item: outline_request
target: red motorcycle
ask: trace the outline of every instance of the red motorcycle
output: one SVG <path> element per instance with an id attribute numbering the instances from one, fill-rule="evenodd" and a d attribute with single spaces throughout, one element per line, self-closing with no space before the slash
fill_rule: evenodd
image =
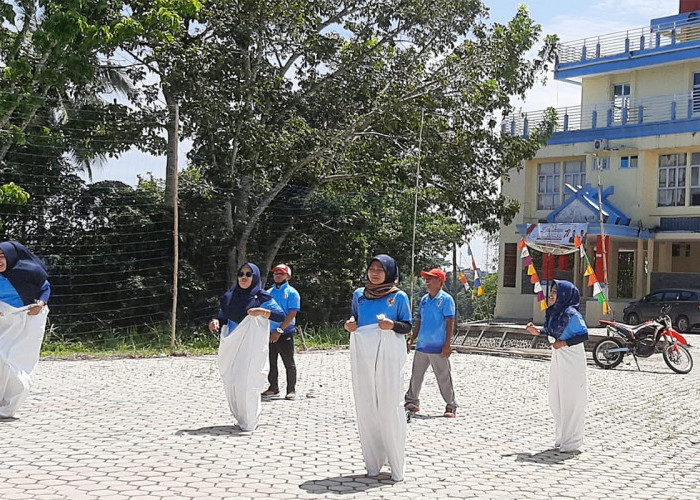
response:
<path id="1" fill-rule="evenodd" d="M 608 335 L 599 341 L 593 349 L 593 358 L 596 365 L 604 369 L 613 369 L 621 363 L 625 355 L 632 354 L 639 370 L 638 357 L 646 358 L 657 352 L 657 345 L 661 342 L 661 351 L 665 362 L 673 372 L 684 374 L 689 373 L 693 366 L 693 360 L 686 346 L 687 342 L 683 336 L 673 329 L 671 319 L 666 311 L 662 310 L 661 315 L 656 319 L 637 325 L 629 325 L 612 321 L 600 320 L 600 323 L 607 327 Z"/>

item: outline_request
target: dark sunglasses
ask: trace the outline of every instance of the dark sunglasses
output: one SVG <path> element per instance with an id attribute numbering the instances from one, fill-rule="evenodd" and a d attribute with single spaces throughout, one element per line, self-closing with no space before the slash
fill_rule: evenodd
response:
<path id="1" fill-rule="evenodd" d="M 243 272 L 245 271 L 240 271 L 237 273 L 238 277 L 251 277 L 253 276 L 253 272 L 249 271 Z"/>

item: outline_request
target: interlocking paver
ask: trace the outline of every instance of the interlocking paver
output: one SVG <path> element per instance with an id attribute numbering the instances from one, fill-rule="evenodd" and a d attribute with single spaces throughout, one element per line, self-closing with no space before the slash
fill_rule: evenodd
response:
<path id="1" fill-rule="evenodd" d="M 22 499 L 129 498 L 446 498 L 700 498 L 700 371 L 684 376 L 671 373 L 659 356 L 641 360 L 642 373 L 629 363 L 609 372 L 590 366 L 585 451 L 578 455 L 564 455 L 551 451 L 553 426 L 547 403 L 547 362 L 454 353 L 452 360 L 459 407 L 458 418 L 450 421 L 441 417 L 444 407 L 434 377 L 427 375 L 421 399 L 421 412 L 408 427 L 405 482 L 393 484 L 386 469 L 377 479 L 366 478 L 355 424 L 348 351 L 301 353 L 297 358 L 300 376 L 297 400 L 272 399 L 263 403 L 262 426 L 253 434 L 239 434 L 228 409 L 214 357 L 84 361 L 41 360 L 37 372 L 37 383 L 17 419 L 0 421 L 0 498 Z"/>

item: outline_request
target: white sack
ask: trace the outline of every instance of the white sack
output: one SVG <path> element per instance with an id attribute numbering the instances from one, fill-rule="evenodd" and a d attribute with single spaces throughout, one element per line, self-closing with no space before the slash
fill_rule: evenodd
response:
<path id="1" fill-rule="evenodd" d="M 404 475 L 404 454 L 406 434 L 406 415 L 403 405 L 404 388 L 402 371 L 407 357 L 405 337 L 390 330 L 382 330 L 376 325 L 361 326 L 351 334 L 351 364 L 353 388 L 358 427 L 363 455 L 369 476 L 376 476 L 387 459 L 391 468 L 391 478 L 397 481 L 402 480 Z"/>
<path id="2" fill-rule="evenodd" d="M 39 315 L 29 316 L 27 307 L 16 308 L 0 301 L 0 417 L 12 417 L 27 397 L 34 378 L 34 372 L 38 362 L 48 314 L 48 307 L 43 307 Z"/>
<path id="3" fill-rule="evenodd" d="M 555 446 L 559 446 L 561 451 L 576 451 L 583 445 L 585 417 L 585 409 L 587 405 L 587 387 L 586 356 L 583 342 L 572 346 L 566 346 L 559 349 L 552 349 L 552 358 L 550 368 L 549 393 L 549 404 L 554 417 L 555 425 Z"/>
<path id="4" fill-rule="evenodd" d="M 242 430 L 251 431 L 257 427 L 261 414 L 261 394 L 265 389 L 269 368 L 269 320 L 259 316 L 253 316 L 247 315 L 232 332 L 229 332 L 227 322 L 222 328 L 218 356 L 218 362 L 231 412 Z"/>

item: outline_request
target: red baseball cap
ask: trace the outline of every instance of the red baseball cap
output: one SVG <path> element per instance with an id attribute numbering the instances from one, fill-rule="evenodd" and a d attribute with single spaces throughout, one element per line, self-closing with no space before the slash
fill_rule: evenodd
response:
<path id="1" fill-rule="evenodd" d="M 286 273 L 290 278 L 292 274 L 291 268 L 286 264 L 282 263 L 274 267 L 271 270 L 273 273 L 277 271 Z"/>
<path id="2" fill-rule="evenodd" d="M 434 277 L 439 279 L 444 283 L 445 283 L 447 278 L 446 274 L 443 270 L 438 268 L 435 268 L 428 271 L 421 271 L 421 276 L 425 278 L 430 277 Z"/>

